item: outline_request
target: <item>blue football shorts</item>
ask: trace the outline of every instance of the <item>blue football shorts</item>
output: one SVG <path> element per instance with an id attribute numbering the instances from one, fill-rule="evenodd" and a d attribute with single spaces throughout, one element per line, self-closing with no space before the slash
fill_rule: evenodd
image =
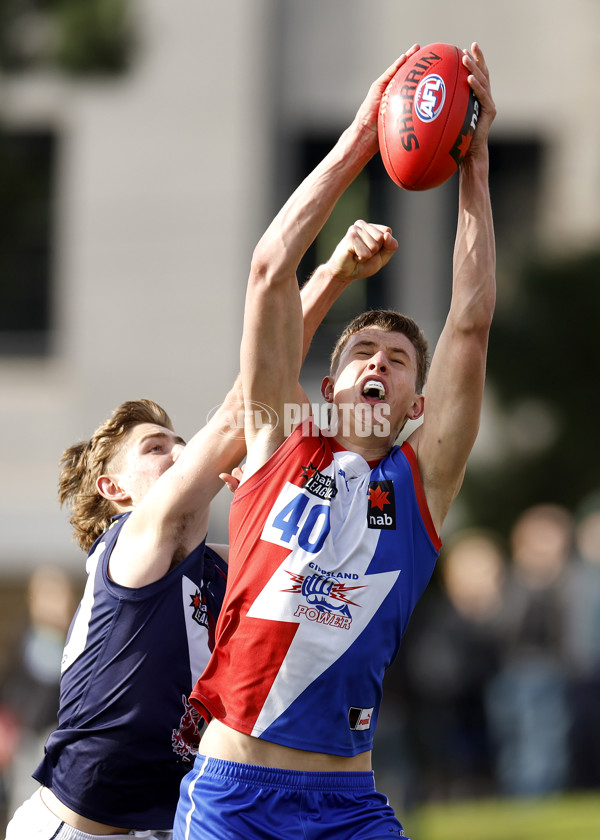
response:
<path id="1" fill-rule="evenodd" d="M 182 781 L 172 840 L 391 840 L 406 836 L 386 797 L 375 791 L 373 772 L 309 772 L 289 771 L 230 762 L 198 755 L 193 768 Z"/>

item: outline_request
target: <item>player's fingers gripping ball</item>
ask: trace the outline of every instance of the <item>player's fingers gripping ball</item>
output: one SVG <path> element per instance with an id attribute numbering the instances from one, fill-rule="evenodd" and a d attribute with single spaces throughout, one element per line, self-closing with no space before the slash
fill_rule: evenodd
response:
<path id="1" fill-rule="evenodd" d="M 450 178 L 468 151 L 476 126 L 480 106 L 468 83 L 468 72 L 462 62 L 463 52 L 456 46 L 443 43 L 434 43 L 419 49 L 401 66 L 389 83 L 382 98 L 378 118 L 378 129 L 380 152 L 386 171 L 396 184 L 408 190 L 426 190 L 440 185 Z"/>

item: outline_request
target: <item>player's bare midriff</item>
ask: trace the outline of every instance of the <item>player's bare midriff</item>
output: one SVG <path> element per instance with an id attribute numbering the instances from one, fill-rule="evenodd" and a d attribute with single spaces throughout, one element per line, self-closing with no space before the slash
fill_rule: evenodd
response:
<path id="1" fill-rule="evenodd" d="M 347 757 L 308 751 L 287 747 L 235 731 L 214 718 L 205 730 L 200 745 L 200 753 L 206 756 L 234 762 L 288 770 L 316 772 L 354 772 L 371 770 L 371 751 L 364 752 L 355 756 Z"/>
<path id="2" fill-rule="evenodd" d="M 119 834 L 128 835 L 130 830 L 103 824 L 86 818 L 80 815 L 62 803 L 49 789 L 44 787 L 41 792 L 42 800 L 48 809 L 60 819 L 72 827 L 85 833 L 99 836 Z"/>

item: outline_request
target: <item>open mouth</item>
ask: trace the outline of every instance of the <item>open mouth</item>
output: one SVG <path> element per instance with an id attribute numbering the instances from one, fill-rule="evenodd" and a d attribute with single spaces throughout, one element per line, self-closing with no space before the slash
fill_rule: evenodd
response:
<path id="1" fill-rule="evenodd" d="M 383 401 L 386 395 L 385 388 L 382 382 L 375 380 L 368 380 L 365 384 L 362 391 L 362 395 L 368 399 Z"/>

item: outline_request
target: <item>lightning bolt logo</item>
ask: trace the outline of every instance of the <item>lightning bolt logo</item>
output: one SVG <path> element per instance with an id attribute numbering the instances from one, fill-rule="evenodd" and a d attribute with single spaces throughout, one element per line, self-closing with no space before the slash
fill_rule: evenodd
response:
<path id="1" fill-rule="evenodd" d="M 335 601 L 341 601 L 347 605 L 359 607 L 361 605 L 346 597 L 347 593 L 354 590 L 363 589 L 365 586 L 348 586 L 318 575 L 309 575 L 311 576 L 299 575 L 285 570 L 290 576 L 294 583 L 292 587 L 282 590 L 284 592 L 293 592 L 303 594 L 307 596 L 307 601 L 311 597 L 310 592 L 306 592 L 310 588 L 314 589 L 315 579 L 318 585 L 327 587 L 327 594 L 329 598 Z"/>

